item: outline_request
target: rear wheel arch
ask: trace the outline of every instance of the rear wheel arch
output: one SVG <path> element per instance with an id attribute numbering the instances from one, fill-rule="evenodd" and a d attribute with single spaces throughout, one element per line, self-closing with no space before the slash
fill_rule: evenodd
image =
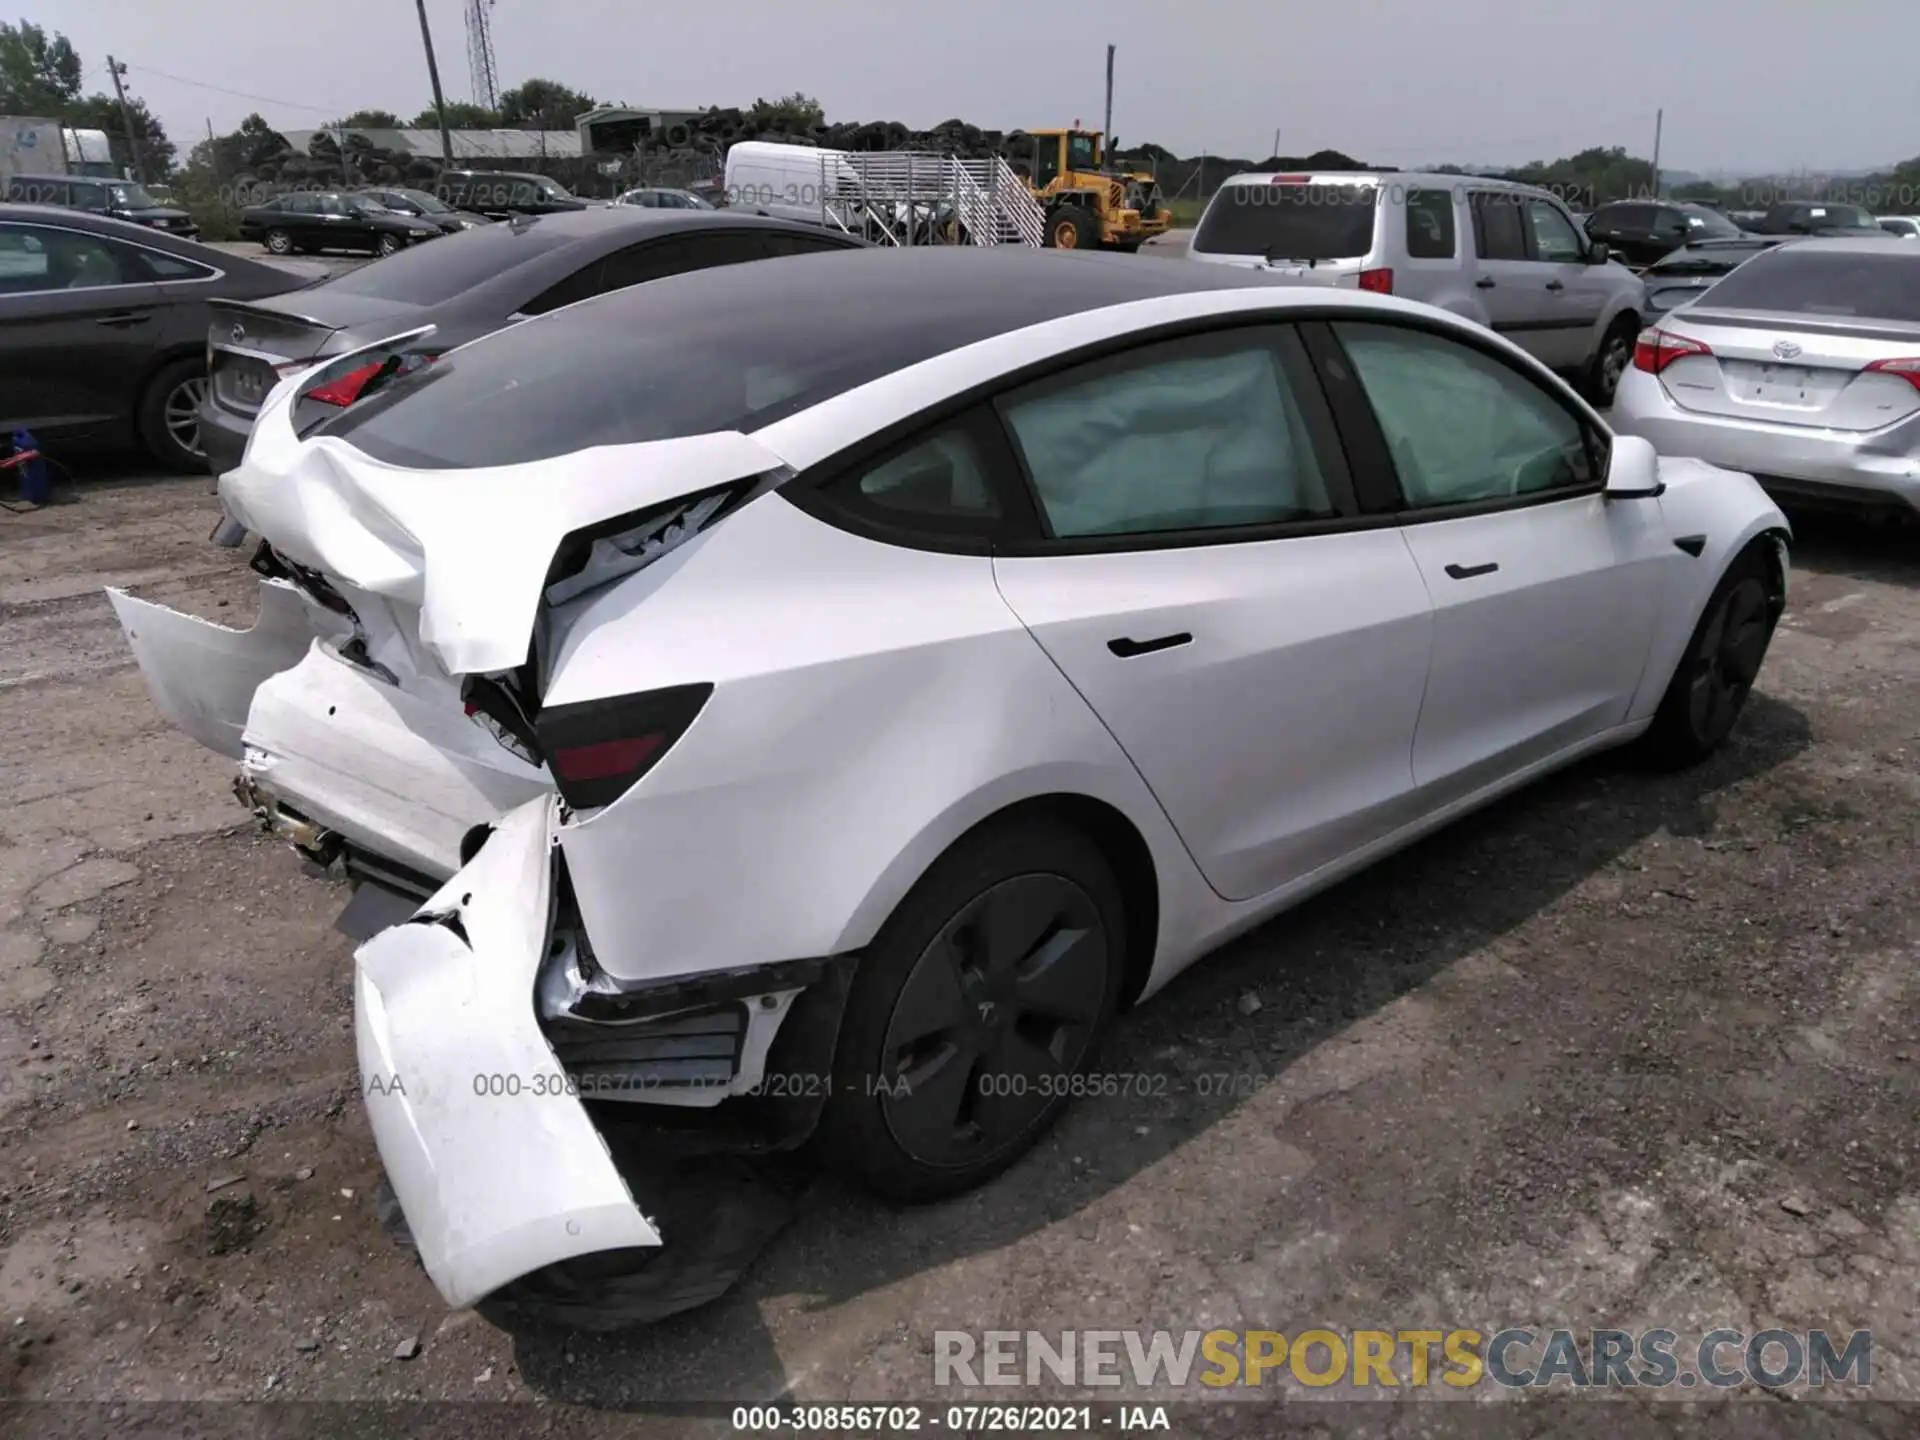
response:
<path id="1" fill-rule="evenodd" d="M 1138 827 L 1123 811 L 1106 801 L 1083 793 L 1056 792 L 1028 797 L 1002 805 L 960 830 L 903 885 L 886 913 L 890 914 L 948 854 L 988 830 L 1044 819 L 1062 823 L 1083 835 L 1097 848 L 1119 882 L 1126 914 L 1125 965 L 1120 1002 L 1123 1008 L 1136 1001 L 1150 976 L 1156 952 L 1161 905 L 1159 877 L 1150 847 Z"/>

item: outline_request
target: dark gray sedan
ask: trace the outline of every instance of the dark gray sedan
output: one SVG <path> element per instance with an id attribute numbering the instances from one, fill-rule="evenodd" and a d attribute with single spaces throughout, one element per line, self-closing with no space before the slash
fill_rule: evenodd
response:
<path id="1" fill-rule="evenodd" d="M 278 381 L 321 360 L 429 326 L 433 329 L 408 345 L 408 355 L 431 357 L 512 323 L 596 295 L 685 271 L 775 256 L 862 247 L 860 239 L 815 226 L 723 212 L 612 206 L 507 220 L 447 236 L 431 246 L 401 252 L 284 299 L 217 306 L 206 336 L 213 380 L 200 413 L 209 467 L 217 475 L 238 466 L 258 407 Z M 348 403 L 352 388 L 335 382 L 317 397 L 325 403 Z"/>
<path id="2" fill-rule="evenodd" d="M 138 442 L 168 467 L 194 472 L 204 465 L 198 414 L 206 387 L 206 341 L 212 304 L 257 302 L 299 288 L 325 273 L 311 261 L 268 266 L 142 225 L 59 207 L 0 204 L 0 434 L 26 428 L 52 454 L 71 444 Z"/>

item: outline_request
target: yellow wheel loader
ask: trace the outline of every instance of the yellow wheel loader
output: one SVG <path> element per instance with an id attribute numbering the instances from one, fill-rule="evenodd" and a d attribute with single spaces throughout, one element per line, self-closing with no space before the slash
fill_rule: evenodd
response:
<path id="1" fill-rule="evenodd" d="M 1044 208 L 1046 247 L 1070 249 L 1107 248 L 1132 253 L 1145 241 L 1168 230 L 1172 213 L 1162 205 L 1153 175 L 1106 169 L 1102 132 L 1080 129 L 1076 120 L 1074 128 L 1024 131 L 1031 144 L 1031 155 L 1014 155 L 1013 163 Z"/>

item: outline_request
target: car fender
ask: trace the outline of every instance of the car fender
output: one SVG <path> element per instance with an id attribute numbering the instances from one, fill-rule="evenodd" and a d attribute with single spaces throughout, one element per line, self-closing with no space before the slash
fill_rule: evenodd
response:
<path id="1" fill-rule="evenodd" d="M 1197 924 L 1181 895 L 1193 869 L 1158 804 L 1115 740 L 1001 598 L 987 557 L 918 552 L 851 535 L 772 495 L 745 506 L 700 540 L 620 583 L 571 622 L 554 658 L 546 704 L 566 705 L 693 682 L 715 685 L 697 719 L 638 784 L 607 806 L 574 814 L 557 831 L 583 924 L 603 970 L 631 982 L 843 953 L 867 945 L 901 898 L 954 840 L 1004 807 L 1051 793 L 1090 796 L 1123 814 L 1143 836 L 1159 869 L 1165 933 Z"/>
<path id="2" fill-rule="evenodd" d="M 1628 723 L 1650 718 L 1657 709 L 1712 592 L 1734 559 L 1758 538 L 1771 534 L 1780 541 L 1782 574 L 1786 574 L 1785 546 L 1791 542 L 1791 527 L 1785 515 L 1751 475 L 1719 468 L 1698 459 L 1662 456 L 1658 466 L 1665 489 L 1658 501 L 1669 533 L 1676 545 L 1701 543 L 1698 557 L 1669 571 L 1669 587 L 1662 600 L 1661 615 L 1640 685 L 1627 716 Z"/>

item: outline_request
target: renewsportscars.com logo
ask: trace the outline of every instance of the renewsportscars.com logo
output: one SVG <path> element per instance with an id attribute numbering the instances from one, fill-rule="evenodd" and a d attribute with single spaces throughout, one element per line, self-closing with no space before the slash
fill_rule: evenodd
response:
<path id="1" fill-rule="evenodd" d="M 1295 1384 L 1312 1388 L 1419 1389 L 1437 1385 L 1459 1390 L 1490 1384 L 1507 1389 L 1706 1388 L 1872 1385 L 1872 1332 L 1855 1331 L 1838 1341 L 1827 1331 L 1717 1329 L 1689 1338 L 1674 1330 L 1468 1329 L 1308 1330 L 1290 1335 L 1273 1330 L 1147 1331 L 1129 1330 L 934 1332 L 935 1386 L 1067 1386 L 1203 1389 Z"/>

